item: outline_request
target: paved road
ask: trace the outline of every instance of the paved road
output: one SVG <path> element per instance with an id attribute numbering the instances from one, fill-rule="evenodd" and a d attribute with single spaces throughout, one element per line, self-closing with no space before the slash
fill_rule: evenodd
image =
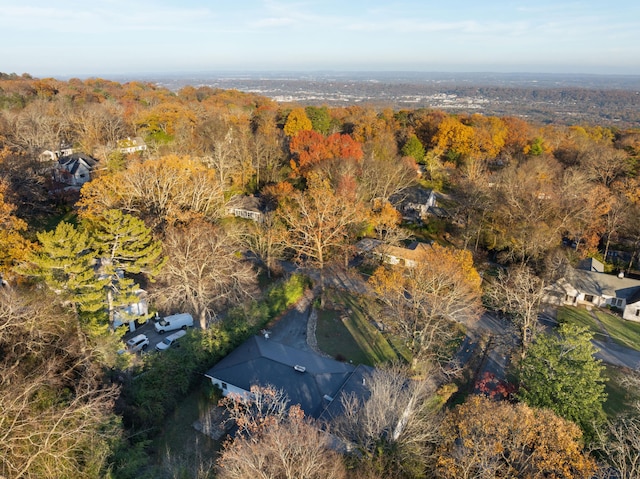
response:
<path id="1" fill-rule="evenodd" d="M 630 368 L 640 372 L 640 352 L 627 348 L 625 348 L 613 342 L 607 342 L 596 340 L 591 342 L 600 350 L 596 353 L 596 357 L 606 363 L 618 366 Z"/>

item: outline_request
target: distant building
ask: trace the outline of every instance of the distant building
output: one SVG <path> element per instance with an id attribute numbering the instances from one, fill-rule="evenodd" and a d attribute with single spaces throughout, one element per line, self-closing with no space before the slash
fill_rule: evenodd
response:
<path id="1" fill-rule="evenodd" d="M 261 197 L 245 195 L 234 195 L 226 205 L 227 215 L 253 220 L 251 221 L 259 222 L 263 221 L 264 215 L 267 210 L 265 202 Z"/>
<path id="2" fill-rule="evenodd" d="M 98 161 L 90 156 L 83 153 L 74 153 L 70 155 L 60 157 L 53 168 L 53 178 L 54 182 L 66 189 L 79 189 L 87 182 L 91 180 L 98 165 Z"/>
<path id="3" fill-rule="evenodd" d="M 357 250 L 361 254 L 366 254 L 378 257 L 385 263 L 395 265 L 401 265 L 411 268 L 417 266 L 418 263 L 424 261 L 425 255 L 432 248 L 430 244 L 425 243 L 413 242 L 407 248 L 389 245 L 379 240 L 370 238 L 364 238 L 355 245 Z"/>
<path id="4" fill-rule="evenodd" d="M 61 143 L 59 149 L 54 151 L 50 150 L 45 150 L 39 155 L 38 160 L 42 162 L 53 162 L 63 157 L 72 155 L 74 153 L 74 149 L 72 145 L 67 143 Z"/>
<path id="5" fill-rule="evenodd" d="M 601 307 L 612 307 L 621 311 L 623 318 L 627 320 L 640 322 L 640 280 L 626 278 L 622 272 L 618 275 L 605 274 L 602 263 L 594 259 L 582 261 L 578 269 L 569 268 L 564 277 L 546 288 L 545 302 L 558 305 L 577 305 Z"/>
<path id="6" fill-rule="evenodd" d="M 437 199 L 433 190 L 427 189 L 420 187 L 413 187 L 391 196 L 389 200 L 402 215 L 405 221 L 416 222 L 425 220 L 430 214 L 434 214 L 434 210 L 437 206 Z"/>
<path id="7" fill-rule="evenodd" d="M 140 151 L 147 151 L 147 145 L 141 137 L 137 137 L 131 138 L 129 137 L 125 139 L 118 140 L 117 144 L 117 148 L 120 153 L 128 154 Z"/>

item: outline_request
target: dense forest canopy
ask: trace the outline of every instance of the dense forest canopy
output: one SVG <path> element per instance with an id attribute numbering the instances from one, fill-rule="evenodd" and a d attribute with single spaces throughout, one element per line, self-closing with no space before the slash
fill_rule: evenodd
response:
<path id="1" fill-rule="evenodd" d="M 585 332 L 551 338 L 534 327 L 544 284 L 561 276 L 568 264 L 588 256 L 601 258 L 608 268 L 631 273 L 637 268 L 640 245 L 640 130 L 592 124 L 574 125 L 535 123 L 514 115 L 453 114 L 434 109 L 395 109 L 360 105 L 344 106 L 281 104 L 257 94 L 188 85 L 175 92 L 146 82 L 121 83 L 97 78 L 61 80 L 0 73 L 0 358 L 2 362 L 0 428 L 3 439 L 0 475 L 11 477 L 137 477 L 144 469 L 150 442 L 181 397 L 198 385 L 203 371 L 303 295 L 307 283 L 296 274 L 282 281 L 280 259 L 317 273 L 321 307 L 327 298 L 324 279 L 331 267 L 351 264 L 359 239 L 375 240 L 387 248 L 402 247 L 415 238 L 435 243 L 421 257 L 423 265 L 404 270 L 378 261 L 364 264 L 380 315 L 403 346 L 410 380 L 391 367 L 373 374 L 369 401 L 356 405 L 334 433 L 360 453 L 341 457 L 303 414 L 263 417 L 226 446 L 220 463 L 201 472 L 203 477 L 245 477 L 243 458 L 274 459 L 279 468 L 331 466 L 331 477 L 592 477 L 596 469 L 638 472 L 627 463 L 638 456 L 612 447 L 632 441 L 638 418 L 604 422 L 601 367 L 594 363 Z M 444 406 L 452 393 L 448 376 L 436 367 L 449 358 L 462 324 L 473 324 L 488 306 L 512 318 L 520 343 L 519 355 L 530 374 L 521 374 L 522 392 L 498 403 L 476 397 L 457 407 Z M 180 355 L 124 355 L 116 320 L 143 291 L 159 312 L 189 311 L 200 327 L 185 342 Z M 591 410 L 578 417 L 537 399 L 548 392 L 536 366 L 550 359 L 547 350 L 561 350 L 581 344 L 587 378 L 598 392 Z M 437 213 L 411 220 L 404 205 L 415 194 L 438 196 Z M 302 438 L 318 447 L 303 461 L 292 461 L 282 450 L 291 451 Z M 243 200 L 259 205 L 260 220 L 230 218 Z M 230 407 L 240 421 L 249 411 Z"/>

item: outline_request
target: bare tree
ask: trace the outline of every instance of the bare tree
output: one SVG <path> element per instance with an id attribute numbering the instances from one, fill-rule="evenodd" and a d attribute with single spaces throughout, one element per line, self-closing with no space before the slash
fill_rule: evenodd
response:
<path id="1" fill-rule="evenodd" d="M 540 259 L 551 247 L 559 244 L 565 226 L 557 197 L 557 185 L 560 180 L 561 168 L 558 163 L 547 158 L 536 157 L 519 166 L 513 165 L 501 171 L 496 182 L 496 187 L 492 189 L 494 209 L 487 212 L 488 247 L 502 251 L 501 255 L 505 261 L 517 260 L 523 262 Z"/>
<path id="2" fill-rule="evenodd" d="M 605 427 L 596 431 L 597 435 L 593 449 L 602 458 L 608 467 L 601 467 L 601 473 L 598 477 L 604 479 L 630 479 L 640 477 L 640 399 L 632 405 L 634 411 L 630 414 L 619 417 L 607 423 Z M 633 391 L 637 397 L 640 392 L 640 374 L 627 370 L 621 384 L 628 391 Z"/>
<path id="3" fill-rule="evenodd" d="M 238 238 L 227 230 L 213 226 L 203 221 L 195 221 L 184 227 L 173 227 L 168 229 L 163 242 L 165 253 L 169 259 L 159 276 L 159 281 L 154 294 L 160 306 L 168 308 L 186 308 L 198 318 L 201 327 L 205 329 L 210 320 L 217 317 L 217 313 L 222 307 L 236 303 L 255 294 L 256 274 L 251 265 L 238 254 Z"/>
<path id="4" fill-rule="evenodd" d="M 358 190 L 358 194 L 361 199 L 366 202 L 371 201 L 375 199 L 388 200 L 392 195 L 400 193 L 413 185 L 417 177 L 417 168 L 414 162 L 408 159 L 392 159 L 382 158 L 372 153 L 365 156 L 362 161 L 361 170 L 361 179 Z"/>
<path id="5" fill-rule="evenodd" d="M 247 403 L 238 403 L 239 398 L 225 398 L 223 402 L 240 429 L 234 440 L 227 440 L 218 463 L 217 477 L 225 479 L 245 479 L 249 477 L 265 479 L 345 479 L 346 473 L 340 454 L 331 449 L 331 437 L 316 425 L 305 418 L 301 409 L 297 406 L 288 407 L 288 400 L 283 392 L 270 387 L 253 387 L 251 401 Z"/>
<path id="6" fill-rule="evenodd" d="M 4 352 L 0 358 L 0 476 L 20 478 L 99 477 L 110 453 L 109 444 L 119 433 L 111 411 L 116 394 L 115 388 L 105 387 L 100 380 L 100 373 L 88 357 L 74 318 L 57 307 L 51 298 L 33 297 L 20 297 L 14 292 L 0 288 L 0 350 Z"/>
<path id="7" fill-rule="evenodd" d="M 623 150 L 617 149 L 612 146 L 596 143 L 590 143 L 579 156 L 579 161 L 589 178 L 593 181 L 599 182 L 608 188 L 618 178 L 627 174 L 631 169 L 631 164 L 628 154 Z"/>
<path id="8" fill-rule="evenodd" d="M 352 394 L 341 397 L 343 414 L 334 420 L 331 431 L 346 443 L 352 445 L 361 457 L 360 463 L 383 462 L 387 477 L 391 477 L 398 471 L 402 471 L 410 477 L 415 474 L 421 477 L 430 458 L 431 444 L 437 433 L 439 421 L 439 412 L 431 400 L 436 393 L 435 383 L 432 378 L 412 380 L 407 378 L 406 371 L 401 366 L 393 365 L 385 368 L 378 368 L 364 378 L 365 385 L 370 394 L 367 400 Z"/>
<path id="9" fill-rule="evenodd" d="M 382 266 L 376 270 L 370 281 L 376 295 L 389 309 L 384 322 L 393 330 L 400 335 L 414 355 L 414 366 L 423 360 L 442 359 L 442 347 L 455 333 L 455 323 L 471 324 L 482 314 L 480 283 L 481 279 L 474 267 L 471 255 L 467 250 L 456 250 L 435 245 L 431 249 L 426 251 L 415 266 L 406 268 Z"/>
<path id="10" fill-rule="evenodd" d="M 108 145 L 115 149 L 117 141 L 125 136 L 126 128 L 123 118 L 124 108 L 115 103 L 89 103 L 75 109 L 70 119 L 71 124 L 76 140 L 84 151 L 91 153 L 98 147 Z"/>
<path id="11" fill-rule="evenodd" d="M 518 265 L 499 273 L 497 280 L 492 281 L 485 292 L 485 296 L 494 309 L 508 316 L 512 321 L 518 332 L 522 346 L 522 357 L 526 356 L 526 350 L 533 339 L 537 330 L 539 307 L 544 294 L 545 283 L 527 265 Z"/>
<path id="12" fill-rule="evenodd" d="M 605 428 L 597 431 L 597 446 L 594 448 L 609 466 L 603 469 L 603 473 L 601 477 L 609 479 L 631 479 L 640 477 L 640 419 L 637 417 L 624 417 L 608 423 Z"/>
<path id="13" fill-rule="evenodd" d="M 272 211 L 263 215 L 262 220 L 258 222 L 247 222 L 241 230 L 240 238 L 242 243 L 263 263 L 267 270 L 268 277 L 271 277 L 271 273 L 274 268 L 275 261 L 283 257 L 286 246 L 286 240 L 287 232 L 283 224 Z"/>
<path id="14" fill-rule="evenodd" d="M 347 191 L 334 190 L 326 179 L 320 177 L 315 173 L 310 173 L 308 179 L 308 188 L 304 191 L 297 191 L 281 201 L 278 211 L 278 215 L 288 228 L 287 246 L 293 250 L 299 259 L 317 267 L 320 272 L 320 285 L 324 288 L 324 268 L 331 256 L 345 246 L 346 241 L 353 232 L 359 221 L 365 219 L 359 215 L 356 201 L 351 192 Z"/>
<path id="15" fill-rule="evenodd" d="M 51 102 L 46 100 L 38 99 L 17 113 L 7 115 L 13 125 L 12 135 L 10 139 L 13 144 L 23 149 L 34 157 L 40 154 L 44 149 L 57 149 L 63 140 L 68 139 L 70 132 L 69 109 L 61 102 Z"/>

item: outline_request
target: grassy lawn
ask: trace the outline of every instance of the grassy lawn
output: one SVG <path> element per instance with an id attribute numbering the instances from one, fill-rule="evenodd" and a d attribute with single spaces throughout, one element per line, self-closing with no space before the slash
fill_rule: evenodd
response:
<path id="1" fill-rule="evenodd" d="M 558 310 L 558 320 L 561 322 L 568 322 L 585 327 L 594 332 L 596 339 L 606 339 L 602 332 L 601 327 L 593 316 L 594 313 L 613 341 L 620 345 L 640 351 L 640 323 L 636 323 L 624 320 L 618 316 L 612 315 L 602 310 L 596 309 L 590 312 L 583 308 L 568 306 L 564 306 Z"/>
<path id="2" fill-rule="evenodd" d="M 571 306 L 564 306 L 558 309 L 557 318 L 560 323 L 570 323 L 587 328 L 594 333 L 602 333 L 599 327 L 591 313 L 585 309 Z"/>
<path id="3" fill-rule="evenodd" d="M 620 345 L 636 350 L 640 351 L 640 323 L 624 320 L 619 317 L 609 314 L 603 311 L 596 311 L 597 316 L 613 340 Z"/>
<path id="4" fill-rule="evenodd" d="M 604 406 L 605 413 L 610 417 L 614 417 L 622 413 L 627 413 L 632 411 L 631 404 L 640 398 L 640 391 L 633 391 L 623 386 L 620 381 L 625 375 L 629 374 L 626 369 L 608 365 L 603 373 L 610 380 L 606 383 L 605 390 L 608 396 Z"/>
<path id="5" fill-rule="evenodd" d="M 208 436 L 196 431 L 191 425 L 202 416 L 215 402 L 205 394 L 205 387 L 199 387 L 185 398 L 177 407 L 173 414 L 167 418 L 163 431 L 154 442 L 154 448 L 157 453 L 157 465 L 164 470 L 170 469 L 182 471 L 185 475 L 182 477 L 187 477 L 187 471 L 191 472 L 206 458 L 216 458 L 221 444 Z"/>
<path id="6" fill-rule="evenodd" d="M 316 333 L 319 348 L 326 353 L 341 360 L 347 360 L 357 364 L 375 365 L 379 363 L 397 360 L 398 356 L 394 349 L 380 332 L 371 323 L 361 299 L 344 292 L 331 291 L 329 302 L 331 304 L 318 312 L 318 319 Z"/>

